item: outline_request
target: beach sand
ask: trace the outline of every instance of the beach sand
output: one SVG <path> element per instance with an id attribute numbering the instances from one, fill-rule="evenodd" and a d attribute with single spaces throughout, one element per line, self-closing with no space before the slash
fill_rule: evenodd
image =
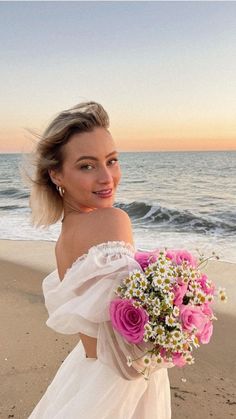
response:
<path id="1" fill-rule="evenodd" d="M 27 418 L 45 391 L 60 365 L 79 340 L 78 335 L 62 335 L 54 332 L 46 326 L 47 313 L 44 303 L 41 286 L 43 278 L 55 268 L 54 243 L 50 242 L 0 240 L 0 290 L 0 322 L 1 338 L 0 344 L 1 374 L 0 409 L 0 417 L 20 419 Z M 210 261 L 205 270 L 216 283 L 226 288 L 229 299 L 227 304 L 219 303 L 215 306 L 218 320 L 214 322 L 214 334 L 209 345 L 203 345 L 195 353 L 195 364 L 184 368 L 174 368 L 169 370 L 172 398 L 172 419 L 206 419 L 210 418 L 219 419 L 236 417 L 236 364 L 235 360 L 236 346 L 235 326 L 236 314 L 236 265 L 219 261 Z"/>

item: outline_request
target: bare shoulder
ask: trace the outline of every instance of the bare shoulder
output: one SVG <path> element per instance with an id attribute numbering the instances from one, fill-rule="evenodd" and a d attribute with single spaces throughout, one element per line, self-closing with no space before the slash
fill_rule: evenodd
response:
<path id="1" fill-rule="evenodd" d="M 101 219 L 106 218 L 106 220 L 108 219 L 114 222 L 115 220 L 119 221 L 120 220 L 125 221 L 129 223 L 131 223 L 130 218 L 126 211 L 123 210 L 119 208 L 113 207 L 110 207 L 106 208 L 100 208 L 95 211 L 92 212 L 94 213 L 90 213 L 94 216 L 94 219 Z"/>
<path id="2" fill-rule="evenodd" d="M 111 208 L 97 209 L 94 211 L 87 214 L 72 214 L 67 219 L 55 248 L 59 275 L 62 280 L 66 271 L 79 256 L 87 253 L 92 246 L 110 241 L 123 241 L 134 246 L 131 221 L 127 213 L 121 209 L 112 207 Z"/>
<path id="3" fill-rule="evenodd" d="M 123 210 L 119 208 L 109 207 L 111 208 L 102 208 L 98 209 L 90 214 L 90 221 L 89 219 L 90 226 L 89 230 L 92 234 L 93 239 L 96 238 L 96 242 L 100 243 L 108 241 L 124 241 L 133 244 L 132 224 L 129 215 Z"/>

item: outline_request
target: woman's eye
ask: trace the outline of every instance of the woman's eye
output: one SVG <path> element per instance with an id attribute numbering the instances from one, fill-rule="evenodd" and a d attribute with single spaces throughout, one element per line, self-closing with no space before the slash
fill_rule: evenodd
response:
<path id="1" fill-rule="evenodd" d="M 85 164 L 79 167 L 81 168 L 79 169 L 84 170 L 89 170 L 89 172 L 92 168 L 93 170 L 93 166 L 90 164 Z M 118 159 L 116 158 L 114 158 L 108 161 L 108 165 L 114 165 L 117 161 L 118 163 Z"/>
<path id="2" fill-rule="evenodd" d="M 116 163 L 117 161 L 118 163 L 118 159 L 116 158 L 114 158 L 110 160 L 109 161 L 108 163 L 112 165 Z"/>
<path id="3" fill-rule="evenodd" d="M 80 167 L 80 169 L 85 170 L 91 170 L 89 169 L 93 167 L 92 166 L 88 164 L 86 165 L 84 165 Z"/>

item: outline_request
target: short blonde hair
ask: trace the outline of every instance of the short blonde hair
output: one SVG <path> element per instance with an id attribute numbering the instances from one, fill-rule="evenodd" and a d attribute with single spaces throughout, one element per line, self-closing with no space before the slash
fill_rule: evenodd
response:
<path id="1" fill-rule="evenodd" d="M 68 142 L 72 135 L 78 133 L 91 132 L 97 127 L 102 127 L 108 130 L 109 124 L 109 116 L 102 106 L 98 103 L 90 101 L 81 103 L 68 110 L 63 111 L 56 116 L 45 130 L 38 142 L 36 146 L 36 150 L 32 153 L 34 170 L 33 174 L 30 177 L 30 205 L 32 212 L 32 221 L 33 225 L 46 227 L 57 222 L 63 216 L 63 201 L 49 175 L 49 170 L 61 170 L 64 156 L 62 147 Z"/>

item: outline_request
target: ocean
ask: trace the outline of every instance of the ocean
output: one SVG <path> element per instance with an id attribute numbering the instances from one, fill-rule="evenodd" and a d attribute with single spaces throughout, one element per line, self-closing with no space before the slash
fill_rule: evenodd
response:
<path id="1" fill-rule="evenodd" d="M 120 153 L 120 162 L 122 173 L 122 179 L 117 192 L 115 206 L 122 208 L 130 215 L 132 223 L 136 248 L 145 249 L 151 249 L 161 247 L 188 249 L 196 253 L 198 249 L 209 257 L 214 250 L 222 261 L 236 262 L 236 151 L 225 151 L 215 152 L 134 152 Z M 60 222 L 47 229 L 32 227 L 30 223 L 30 211 L 28 203 L 29 191 L 22 181 L 19 168 L 22 162 L 22 154 L 0 154 L 0 239 L 23 240 L 39 240 L 56 241 L 60 230 Z"/>

